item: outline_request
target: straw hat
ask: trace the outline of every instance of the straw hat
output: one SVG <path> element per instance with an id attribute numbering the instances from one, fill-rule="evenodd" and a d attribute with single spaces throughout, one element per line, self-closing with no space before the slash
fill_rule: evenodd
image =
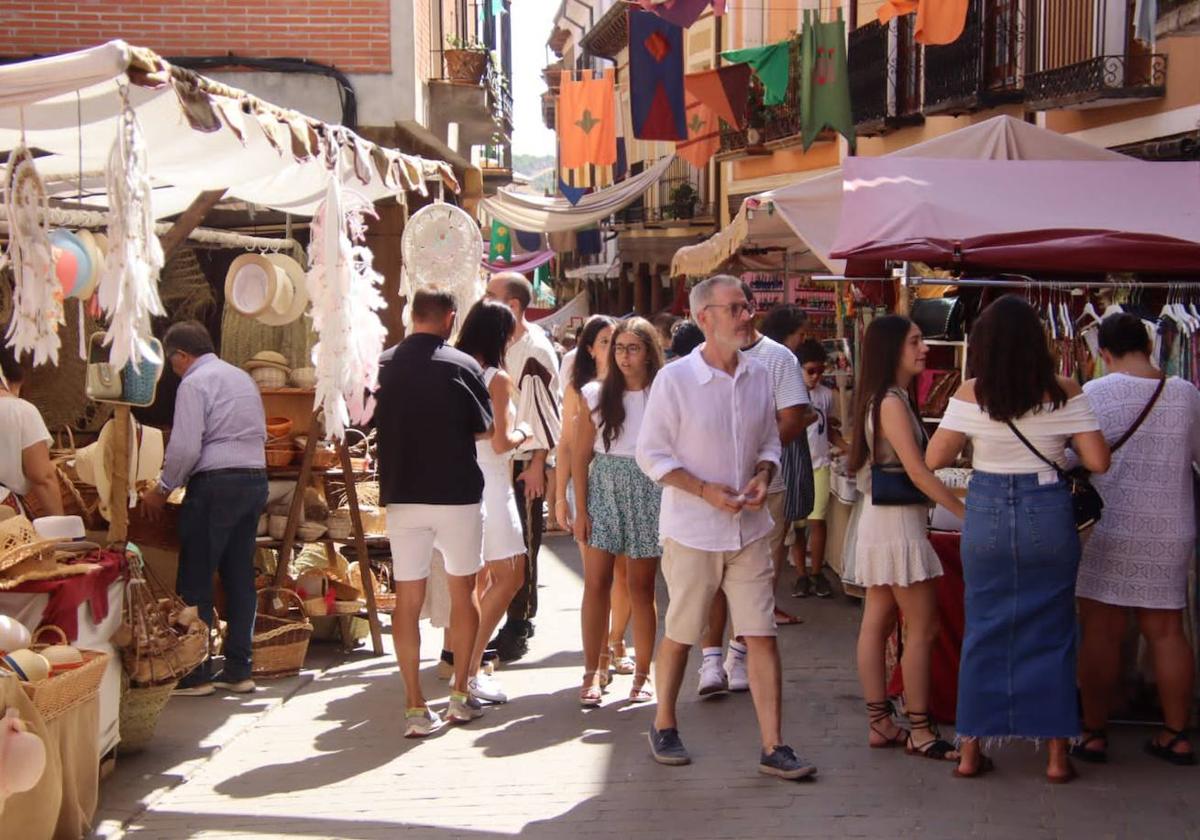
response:
<path id="1" fill-rule="evenodd" d="M 100 564 L 88 563 L 65 564 L 58 561 L 56 555 L 58 540 L 39 540 L 39 541 L 11 548 L 0 554 L 0 591 L 12 589 L 24 582 L 36 580 L 45 580 L 85 574 L 101 568 Z"/>
<path id="2" fill-rule="evenodd" d="M 268 326 L 281 326 L 295 321 L 303 312 L 308 302 L 304 271 L 294 259 L 278 254 L 242 254 L 233 261 L 227 273 L 225 288 L 225 300 L 236 311 L 245 316 L 255 318 Z"/>
<path id="3" fill-rule="evenodd" d="M 77 450 L 74 461 L 74 467 L 79 480 L 96 487 L 98 498 L 98 510 L 106 520 L 110 520 L 109 503 L 112 475 L 111 459 L 105 458 L 106 447 L 116 428 L 115 423 L 109 421 L 104 425 L 96 442 Z M 129 493 L 134 496 L 138 482 L 157 480 L 162 468 L 165 450 L 162 431 L 156 428 L 139 424 L 132 424 L 130 445 Z M 140 432 L 140 441 L 135 450 L 134 445 Z"/>
<path id="4" fill-rule="evenodd" d="M 286 372 L 289 370 L 287 358 L 281 353 L 274 351 L 260 351 L 250 358 L 243 366 L 245 370 L 250 371 L 260 368 L 267 367 L 277 368 Z"/>

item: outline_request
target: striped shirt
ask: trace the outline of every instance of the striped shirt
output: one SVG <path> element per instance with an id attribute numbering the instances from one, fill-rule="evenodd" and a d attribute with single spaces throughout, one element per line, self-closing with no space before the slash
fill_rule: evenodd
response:
<path id="1" fill-rule="evenodd" d="M 194 475 L 212 470 L 242 468 L 265 468 L 266 426 L 261 394 L 249 374 L 209 353 L 197 358 L 183 376 L 176 398 L 173 425 L 168 443 L 160 485 L 166 493 L 182 486 Z"/>
<path id="2" fill-rule="evenodd" d="M 765 367 L 771 375 L 773 390 L 775 410 L 779 411 L 799 405 L 809 405 L 810 399 L 800 371 L 798 360 L 793 352 L 783 345 L 766 336 L 761 336 L 756 342 L 742 351 Z M 782 470 L 776 472 L 769 488 L 770 493 L 782 492 L 786 487 L 786 481 Z"/>

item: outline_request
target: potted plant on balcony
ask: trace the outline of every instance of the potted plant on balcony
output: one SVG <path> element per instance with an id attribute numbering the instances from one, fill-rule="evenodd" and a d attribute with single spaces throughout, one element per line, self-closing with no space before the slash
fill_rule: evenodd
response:
<path id="1" fill-rule="evenodd" d="M 448 36 L 446 40 L 447 48 L 444 52 L 446 74 L 451 81 L 464 82 L 477 85 L 482 83 L 487 70 L 489 59 L 489 52 L 486 46 L 474 39 L 463 40 L 455 36 Z"/>
<path id="2" fill-rule="evenodd" d="M 694 217 L 695 211 L 699 196 L 693 185 L 689 181 L 685 181 L 671 190 L 670 197 L 673 207 L 675 218 L 680 219 L 690 219 Z"/>

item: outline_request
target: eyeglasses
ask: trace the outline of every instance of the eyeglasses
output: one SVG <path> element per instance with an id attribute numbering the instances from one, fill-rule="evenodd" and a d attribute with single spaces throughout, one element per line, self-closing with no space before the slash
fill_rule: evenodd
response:
<path id="1" fill-rule="evenodd" d="M 727 309 L 733 318 L 738 318 L 743 312 L 751 316 L 755 313 L 755 308 L 754 304 L 746 302 L 735 302 L 727 304 L 710 304 L 705 306 L 704 309 L 716 308 Z"/>
<path id="2" fill-rule="evenodd" d="M 613 351 L 614 355 L 639 355 L 646 351 L 643 344 L 639 342 L 630 344 L 617 344 L 613 345 Z"/>
<path id="3" fill-rule="evenodd" d="M 823 374 L 825 369 L 824 366 L 807 366 L 803 368 L 804 373 L 810 375 L 818 376 Z"/>

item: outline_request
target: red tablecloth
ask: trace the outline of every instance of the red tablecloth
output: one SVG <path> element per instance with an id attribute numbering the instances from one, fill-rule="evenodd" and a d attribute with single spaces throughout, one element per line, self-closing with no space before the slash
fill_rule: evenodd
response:
<path id="1" fill-rule="evenodd" d="M 78 606 L 86 601 L 89 604 L 94 622 L 99 625 L 107 616 L 109 607 L 108 588 L 123 574 L 124 556 L 119 552 L 101 550 L 81 557 L 79 562 L 96 563 L 101 567 L 87 574 L 51 580 L 29 581 L 12 588 L 8 592 L 35 594 L 49 593 L 49 601 L 42 616 L 41 625 L 54 625 L 59 627 L 67 634 L 69 643 L 78 639 Z"/>
<path id="2" fill-rule="evenodd" d="M 932 652 L 931 675 L 930 711 L 936 721 L 953 723 L 956 713 L 957 689 L 960 655 L 965 623 L 963 570 L 960 549 L 961 534 L 957 532 L 931 532 L 930 540 L 941 562 L 944 574 L 937 581 L 937 600 L 939 612 L 940 631 Z M 894 696 L 903 692 L 903 675 L 897 663 L 888 686 L 889 695 Z"/>

